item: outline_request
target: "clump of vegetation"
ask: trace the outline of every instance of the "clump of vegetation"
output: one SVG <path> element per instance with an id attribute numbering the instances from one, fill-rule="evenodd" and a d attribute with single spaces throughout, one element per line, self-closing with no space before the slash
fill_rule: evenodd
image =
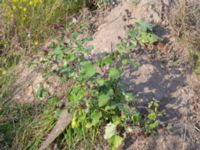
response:
<path id="1" fill-rule="evenodd" d="M 63 82 L 71 81 L 73 84 L 69 89 L 67 96 L 67 100 L 66 104 L 69 110 L 73 117 L 70 127 L 76 135 L 78 133 L 83 130 L 86 131 L 98 131 L 98 127 L 99 128 L 105 127 L 105 138 L 109 141 L 110 145 L 113 149 L 118 147 L 122 142 L 123 138 L 121 133 L 125 128 L 128 122 L 133 122 L 135 118 L 135 124 L 139 124 L 140 115 L 138 113 L 134 108 L 130 108 L 129 105 L 134 103 L 135 99 L 131 93 L 127 93 L 124 88 L 123 91 L 120 84 L 120 79 L 123 67 L 117 66 L 122 63 L 125 64 L 129 61 L 125 59 L 127 52 L 124 50 L 113 52 L 110 54 L 105 54 L 100 58 L 96 60 L 94 56 L 90 55 L 90 51 L 92 50 L 92 46 L 84 47 L 83 45 L 85 41 L 90 40 L 89 36 L 83 39 L 77 39 L 79 33 L 74 33 L 70 42 L 67 43 L 67 45 L 55 45 L 55 51 L 53 57 L 58 59 L 64 57 L 65 63 L 61 63 L 57 68 L 58 69 L 52 71 L 52 74 L 59 76 Z"/>
<path id="2" fill-rule="evenodd" d="M 72 118 L 70 125 L 66 129 L 65 131 L 58 140 L 59 146 L 60 148 L 71 149 L 76 149 L 81 143 L 87 148 L 97 146 L 93 143 L 97 143 L 97 137 L 104 137 L 111 149 L 116 149 L 122 144 L 126 134 L 129 132 L 133 132 L 133 127 L 138 126 L 142 128 L 144 133 L 148 134 L 154 134 L 158 125 L 158 102 L 154 101 L 150 102 L 148 106 L 142 108 L 145 108 L 147 113 L 143 114 L 138 111 L 137 104 L 137 100 L 132 93 L 125 88 L 121 82 L 121 78 L 123 71 L 128 65 L 132 65 L 132 62 L 128 56 L 130 49 L 136 48 L 132 41 L 146 43 L 153 43 L 151 38 L 144 41 L 140 40 L 141 34 L 145 33 L 149 36 L 154 37 L 153 33 L 149 32 L 151 25 L 143 22 L 135 24 L 135 28 L 131 27 L 129 28 L 130 38 L 122 42 L 115 50 L 110 53 L 105 53 L 98 57 L 91 54 L 92 46 L 85 46 L 85 42 L 92 40 L 92 38 L 90 37 L 79 38 L 82 37 L 79 32 L 75 32 L 71 35 L 70 40 L 65 41 L 68 36 L 64 35 L 60 38 L 60 44 L 53 44 L 52 46 L 54 50 L 49 52 L 46 60 L 42 62 L 46 71 L 46 76 L 56 76 L 63 83 L 67 85 L 67 83 L 71 82 L 67 92 L 66 97 L 62 101 L 58 98 L 57 103 L 48 109 L 54 112 L 59 112 L 55 114 L 58 118 L 60 110 L 65 109 L 71 114 Z M 47 130 L 48 131 L 52 128 L 52 124 L 48 124 L 44 133 L 42 127 L 27 131 L 25 129 L 26 136 L 33 133 L 29 131 L 36 131 L 36 134 L 29 140 L 24 143 L 26 145 L 33 146 L 36 148 L 40 145 Z M 139 24 L 143 24 L 142 30 L 137 28 Z M 42 98 L 43 92 L 39 92 L 39 99 Z M 133 30 L 138 31 L 136 37 L 133 33 Z M 38 91 L 49 91 L 47 89 Z M 41 120 L 43 122 L 47 122 L 47 120 Z M 50 117 L 55 116 L 46 114 Z M 154 42 L 158 41 L 153 38 Z M 54 97 L 52 94 L 50 97 Z M 51 103 L 52 100 L 48 101 Z"/>
<path id="3" fill-rule="evenodd" d="M 144 19 L 143 19 L 139 22 L 137 22 L 133 25 L 135 26 L 129 25 L 128 28 L 129 26 L 129 30 L 128 34 L 130 37 L 130 43 L 131 43 L 135 46 L 137 46 L 137 44 L 146 45 L 146 46 L 154 44 L 159 41 L 159 37 L 155 34 L 153 32 L 154 25 L 152 24 L 150 24 L 144 21 Z"/>

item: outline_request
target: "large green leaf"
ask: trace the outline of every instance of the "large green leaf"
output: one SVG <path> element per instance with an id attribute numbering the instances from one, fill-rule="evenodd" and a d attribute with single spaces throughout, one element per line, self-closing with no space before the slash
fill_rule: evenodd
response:
<path id="1" fill-rule="evenodd" d="M 69 62 L 74 61 L 76 57 L 73 53 L 68 53 L 70 54 L 67 54 L 66 58 L 67 62 Z"/>
<path id="2" fill-rule="evenodd" d="M 99 107 L 102 107 L 106 105 L 106 103 L 107 105 L 110 100 L 111 98 L 112 100 L 113 94 L 114 94 L 113 89 L 108 90 L 110 91 L 106 91 L 106 93 L 101 93 L 99 97 L 98 102 Z"/>
<path id="3" fill-rule="evenodd" d="M 108 141 L 111 148 L 111 150 L 116 150 L 118 147 L 119 149 L 119 147 L 122 143 L 123 142 L 123 138 L 118 135 L 115 135 L 111 137 Z"/>
<path id="4" fill-rule="evenodd" d="M 153 44 L 154 43 L 158 41 L 159 39 L 157 35 L 150 33 L 143 32 L 140 34 L 141 35 L 137 37 L 137 40 L 143 43 Z"/>
<path id="5" fill-rule="evenodd" d="M 111 68 L 109 71 L 109 78 L 112 79 L 119 79 L 120 77 L 120 73 L 119 69 L 115 68 Z"/>
<path id="6" fill-rule="evenodd" d="M 93 63 L 89 61 L 85 62 L 81 65 L 81 74 L 84 79 L 88 79 L 92 77 L 94 74 L 95 76 L 96 70 L 96 65 L 95 64 L 91 64 Z"/>
<path id="7" fill-rule="evenodd" d="M 149 37 L 148 42 L 151 44 L 153 44 L 159 40 L 159 37 L 157 35 L 153 34 L 149 34 Z"/>
<path id="8" fill-rule="evenodd" d="M 99 96 L 98 103 L 99 107 L 103 107 L 104 106 L 109 102 L 110 98 L 111 97 L 107 94 L 103 94 Z"/>
<path id="9" fill-rule="evenodd" d="M 109 54 L 109 56 L 107 56 L 101 60 L 101 65 L 104 66 L 108 64 L 110 64 L 108 65 L 114 64 L 113 57 L 112 58 Z"/>
<path id="10" fill-rule="evenodd" d="M 73 86 L 73 87 L 69 94 L 68 93 L 69 100 L 74 102 L 74 104 L 77 103 L 78 104 L 85 96 L 85 90 L 83 89 L 84 88 L 79 85 L 77 85 Z"/>
<path id="11" fill-rule="evenodd" d="M 155 112 L 151 112 L 148 116 L 149 119 L 152 120 L 156 120 L 156 116 Z"/>
<path id="12" fill-rule="evenodd" d="M 92 121 L 92 125 L 96 126 L 100 121 L 100 120 L 102 116 L 102 112 L 98 112 L 96 111 L 91 114 Z"/>

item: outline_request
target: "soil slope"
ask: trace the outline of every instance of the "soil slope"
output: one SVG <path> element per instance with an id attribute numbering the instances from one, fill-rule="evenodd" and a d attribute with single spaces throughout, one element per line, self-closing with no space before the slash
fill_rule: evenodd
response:
<path id="1" fill-rule="evenodd" d="M 149 150 L 192 150 L 192 149 L 196 150 L 200 149 L 200 143 L 199 139 L 200 135 L 200 104 L 199 100 L 200 94 L 200 78 L 192 74 L 191 67 L 188 60 L 181 47 L 176 41 L 170 26 L 170 22 L 169 18 L 174 12 L 179 4 L 175 1 L 171 0 L 141 0 L 137 5 L 133 5 L 132 1 L 124 1 L 114 8 L 111 11 L 105 18 L 103 24 L 99 26 L 98 30 L 94 35 L 94 40 L 87 44 L 95 46 L 93 53 L 95 54 L 102 53 L 106 51 L 114 50 L 116 44 L 120 42 L 118 36 L 122 37 L 126 37 L 126 33 L 125 26 L 130 23 L 144 18 L 148 21 L 158 24 L 160 26 L 154 31 L 159 35 L 167 39 L 168 53 L 164 54 L 159 51 L 150 51 L 146 49 L 138 49 L 133 51 L 130 55 L 133 60 L 139 64 L 138 67 L 127 69 L 124 73 L 123 82 L 136 94 L 139 103 L 143 104 L 152 100 L 159 100 L 160 106 L 160 111 L 164 113 L 164 116 L 159 119 L 161 126 L 158 135 L 154 137 L 137 137 L 134 135 L 130 135 L 125 142 L 123 149 L 138 150 L 144 149 Z M 25 69 L 20 78 L 17 80 L 16 87 L 20 88 L 13 98 L 17 101 L 20 100 L 30 102 L 34 100 L 34 93 L 36 88 L 42 81 L 41 75 L 37 75 Z M 133 19 L 123 20 L 127 10 L 131 12 Z M 31 81 L 27 81 L 26 87 L 22 87 L 18 84 L 24 79 L 25 81 L 27 78 Z"/>

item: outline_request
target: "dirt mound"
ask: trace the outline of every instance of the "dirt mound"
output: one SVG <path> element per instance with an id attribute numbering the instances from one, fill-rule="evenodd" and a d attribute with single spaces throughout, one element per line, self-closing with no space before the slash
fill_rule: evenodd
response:
<path id="1" fill-rule="evenodd" d="M 141 18 L 145 18 L 147 21 L 160 24 L 168 24 L 169 22 L 170 15 L 174 12 L 178 5 L 178 1 L 176 0 L 142 0 L 138 3 L 140 4 L 135 5 L 134 10 L 133 10 L 135 18 L 139 19 Z"/>
<path id="2" fill-rule="evenodd" d="M 98 31 L 93 35 L 94 40 L 88 43 L 88 45 L 93 45 L 94 47 L 93 53 L 101 53 L 110 51 L 116 44 L 120 42 L 119 38 L 118 38 L 119 36 L 123 38 L 126 37 L 126 32 L 124 29 L 125 25 L 127 24 L 129 20 L 123 20 L 123 16 L 127 15 L 125 10 L 131 10 L 132 8 L 131 2 L 123 2 L 113 9 L 111 11 L 104 19 L 104 23 L 98 27 Z"/>
<path id="3" fill-rule="evenodd" d="M 139 102 L 144 103 L 153 100 L 159 100 L 160 106 L 160 111 L 164 112 L 164 116 L 160 118 L 160 123 L 162 126 L 159 130 L 158 136 L 145 138 L 143 137 L 139 138 L 134 136 L 130 136 L 125 143 L 124 149 L 144 149 L 166 150 L 171 149 L 176 150 L 197 149 L 200 147 L 200 143 L 199 139 L 200 135 L 199 99 L 200 95 L 199 89 L 200 85 L 198 78 L 193 76 L 191 72 L 191 67 L 186 58 L 182 56 L 181 51 L 169 37 L 168 42 L 171 46 L 170 52 L 164 56 L 159 52 L 152 53 L 145 50 L 140 50 L 139 52 L 133 51 L 131 58 L 140 64 L 137 68 L 130 68 L 124 73 L 123 82 L 126 83 L 130 90 L 136 93 Z M 126 25 L 133 21 L 132 19 L 123 20 L 127 12 L 126 10 L 130 10 L 134 19 L 139 20 L 144 17 L 147 21 L 166 26 L 170 28 L 169 24 L 170 16 L 179 4 L 177 0 L 141 0 L 137 5 L 133 5 L 132 1 L 124 1 L 112 10 L 104 20 L 103 24 L 99 26 L 98 30 L 93 37 L 95 39 L 87 44 L 95 47 L 93 51 L 94 54 L 106 52 L 114 50 L 116 44 L 120 42 L 118 37 L 126 38 L 126 32 L 124 29 Z M 16 83 L 16 90 L 18 94 L 15 94 L 14 99 L 30 102 L 34 100 L 34 95 L 35 91 L 43 80 L 40 74 L 24 69 Z M 166 31 L 162 36 L 171 37 L 170 31 Z M 174 58 L 178 58 L 177 62 Z"/>

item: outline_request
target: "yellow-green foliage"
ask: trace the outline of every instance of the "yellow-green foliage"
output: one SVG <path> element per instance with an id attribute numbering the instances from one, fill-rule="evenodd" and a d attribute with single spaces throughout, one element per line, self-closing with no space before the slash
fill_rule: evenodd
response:
<path id="1" fill-rule="evenodd" d="M 28 10 L 33 9 L 37 9 L 37 7 L 43 3 L 43 0 L 14 0 L 10 1 L 6 1 L 3 3 L 3 7 L 6 9 L 7 17 L 10 18 L 19 17 L 22 19 L 19 21 L 26 21 L 28 14 L 29 16 L 30 11 L 27 11 L 28 8 Z"/>
<path id="2" fill-rule="evenodd" d="M 83 0 L 4 0 L 1 5 L 1 8 L 4 15 L 4 22 L 8 23 L 9 22 L 10 27 L 6 29 L 6 37 L 10 38 L 4 40 L 8 40 L 7 41 L 13 37 L 15 37 L 15 43 L 16 41 L 20 48 L 31 49 L 33 45 L 34 46 L 38 46 L 49 34 L 52 34 L 52 24 L 57 23 L 59 23 L 62 19 L 62 23 L 66 21 L 65 17 L 72 9 L 76 11 L 83 6 Z M 12 45 L 11 43 L 8 44 Z"/>

